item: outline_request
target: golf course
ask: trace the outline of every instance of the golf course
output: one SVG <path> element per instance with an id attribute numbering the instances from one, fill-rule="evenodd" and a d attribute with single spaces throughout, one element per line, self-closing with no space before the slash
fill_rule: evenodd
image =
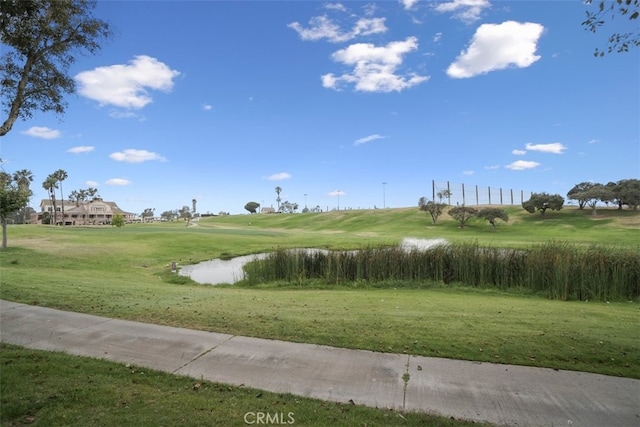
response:
<path id="1" fill-rule="evenodd" d="M 325 213 L 230 215 L 201 218 L 187 226 L 181 221 L 128 224 L 121 228 L 106 226 L 9 225 L 9 247 L 0 252 L 0 299 L 120 319 L 246 336 L 375 351 L 578 371 L 640 379 L 640 227 L 640 211 L 603 208 L 595 215 L 572 206 L 543 215 L 529 213 L 518 206 L 509 206 L 507 222 L 497 222 L 495 229 L 483 219 L 471 219 L 464 228 L 444 213 L 434 225 L 430 217 L 416 208 L 330 211 Z M 464 425 L 465 421 L 349 405 L 336 404 L 218 384 L 198 384 L 196 392 L 193 380 L 124 366 L 112 363 L 2 345 L 0 353 L 2 365 L 2 426 L 39 422 L 43 425 L 75 425 L 82 419 L 93 425 L 149 425 L 152 419 L 162 419 L 158 424 L 223 424 L 260 405 L 266 408 L 296 406 L 296 415 L 314 425 Z M 446 280 L 389 278 L 376 280 L 350 279 L 350 273 L 331 280 L 294 270 L 288 279 L 239 281 L 235 284 L 205 285 L 171 271 L 172 263 L 182 266 L 208 260 L 300 248 L 374 252 L 376 248 L 396 248 L 406 239 L 425 241 L 442 238 L 461 253 L 446 265 L 455 272 L 465 268 L 487 270 L 465 261 L 470 250 L 509 251 L 540 262 L 526 266 L 525 276 L 535 287 L 513 284 L 493 286 L 486 280 L 459 280 L 455 274 Z M 500 275 L 511 274 L 505 266 Z"/>

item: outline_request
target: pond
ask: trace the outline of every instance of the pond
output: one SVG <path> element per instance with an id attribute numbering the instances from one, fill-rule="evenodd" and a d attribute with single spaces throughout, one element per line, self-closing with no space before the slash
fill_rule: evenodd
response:
<path id="1" fill-rule="evenodd" d="M 270 254 L 267 253 L 256 254 L 237 257 L 228 260 L 216 259 L 191 265 L 187 265 L 180 268 L 178 274 L 190 278 L 197 283 L 214 285 L 223 284 L 233 284 L 243 279 L 244 275 L 243 266 L 249 262 L 259 259 L 263 259 Z M 448 243 L 445 239 L 427 239 L 405 238 L 401 243 L 401 247 L 406 250 L 426 250 L 440 245 L 444 245 Z M 293 249 L 291 250 L 314 252 L 329 252 L 321 249 L 304 248 L 306 249 Z"/>
<path id="2" fill-rule="evenodd" d="M 264 258 L 267 254 L 257 254 L 237 257 L 228 260 L 216 259 L 182 267 L 179 270 L 178 275 L 189 277 L 194 281 L 201 284 L 209 284 L 213 285 L 220 284 L 232 284 L 243 279 L 244 275 L 243 268 L 245 264 L 254 260 Z"/>

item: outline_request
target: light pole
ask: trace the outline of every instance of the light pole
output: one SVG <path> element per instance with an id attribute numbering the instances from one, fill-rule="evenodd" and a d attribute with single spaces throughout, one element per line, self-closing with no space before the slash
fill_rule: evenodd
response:
<path id="1" fill-rule="evenodd" d="M 339 205 L 340 199 L 340 194 L 341 190 L 337 190 L 337 209 L 339 212 L 340 208 L 340 203 Z"/>
<path id="2" fill-rule="evenodd" d="M 386 209 L 386 186 L 387 182 L 384 182 L 382 183 L 383 187 L 383 209 Z"/>
<path id="3" fill-rule="evenodd" d="M 305 192 L 304 196 L 305 200 L 305 209 L 307 209 L 307 195 Z"/>

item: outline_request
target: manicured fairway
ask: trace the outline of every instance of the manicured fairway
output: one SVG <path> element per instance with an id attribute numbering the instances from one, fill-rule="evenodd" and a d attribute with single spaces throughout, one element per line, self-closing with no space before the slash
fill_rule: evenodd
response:
<path id="1" fill-rule="evenodd" d="M 228 333 L 374 350 L 579 370 L 640 378 L 639 302 L 614 301 L 609 303 L 556 301 L 522 292 L 516 294 L 433 283 L 344 284 L 338 287 L 317 283 L 265 284 L 256 288 L 202 286 L 170 273 L 169 265 L 173 261 L 183 264 L 221 256 L 231 256 L 268 251 L 280 247 L 356 248 L 372 244 L 395 245 L 404 237 L 429 238 L 442 237 L 452 241 L 475 240 L 482 244 L 523 247 L 546 240 L 551 226 L 557 239 L 585 245 L 607 241 L 618 235 L 617 247 L 635 248 L 640 234 L 636 225 L 639 213 L 607 211 L 595 219 L 579 210 L 555 213 L 547 219 L 513 210 L 511 221 L 494 231 L 481 221 L 462 231 L 451 221 L 443 218 L 437 226 L 430 225 L 426 215 L 413 209 L 288 215 L 249 215 L 201 219 L 199 226 L 186 228 L 182 222 L 128 225 L 122 229 L 107 227 L 68 228 L 40 226 L 10 226 L 10 247 L 0 253 L 2 271 L 0 297 L 10 300 L 106 316 Z"/>

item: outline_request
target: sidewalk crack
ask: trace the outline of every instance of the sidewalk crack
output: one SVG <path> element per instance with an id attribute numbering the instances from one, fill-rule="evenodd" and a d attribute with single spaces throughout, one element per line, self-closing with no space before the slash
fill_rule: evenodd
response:
<path id="1" fill-rule="evenodd" d="M 222 345 L 227 343 L 228 342 L 237 336 L 233 335 L 216 345 L 204 351 L 171 372 L 173 374 L 177 373 L 179 371 L 188 365 L 196 361 L 207 354 L 216 349 Z"/>

